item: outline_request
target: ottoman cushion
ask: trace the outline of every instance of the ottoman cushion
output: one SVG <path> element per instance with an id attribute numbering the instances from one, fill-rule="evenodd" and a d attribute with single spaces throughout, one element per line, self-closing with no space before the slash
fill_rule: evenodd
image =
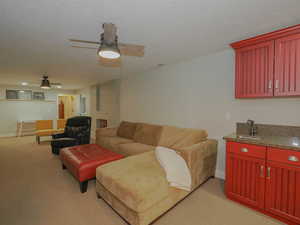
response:
<path id="1" fill-rule="evenodd" d="M 126 143 L 124 144 L 120 144 L 118 147 L 118 153 L 119 153 L 125 156 L 130 156 L 134 155 L 139 154 L 150 151 L 154 151 L 155 150 L 155 146 L 147 145 L 139 143 Z"/>
<path id="2" fill-rule="evenodd" d="M 80 182 L 88 180 L 94 178 L 96 174 L 96 168 L 101 165 L 109 162 L 123 158 L 123 156 L 103 148 L 98 145 L 94 144 L 89 144 L 85 145 L 80 145 L 67 148 L 63 148 L 60 153 L 60 158 L 62 162 L 68 169 Z"/>

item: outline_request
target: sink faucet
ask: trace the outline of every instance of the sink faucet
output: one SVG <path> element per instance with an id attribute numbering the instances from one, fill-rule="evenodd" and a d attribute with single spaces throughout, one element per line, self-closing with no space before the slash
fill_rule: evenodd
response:
<path id="1" fill-rule="evenodd" d="M 256 136 L 257 132 L 257 126 L 253 124 L 256 123 L 252 120 L 248 119 L 247 122 L 248 127 L 249 125 L 249 135 L 252 136 Z"/>

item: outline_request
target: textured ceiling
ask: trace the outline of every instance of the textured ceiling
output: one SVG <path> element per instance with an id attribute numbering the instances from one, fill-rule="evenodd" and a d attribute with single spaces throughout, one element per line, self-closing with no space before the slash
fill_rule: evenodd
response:
<path id="1" fill-rule="evenodd" d="M 229 43 L 268 31 L 300 23 L 300 0 L 294 0 L 163 0 L 153 0 L 149 1 L 141 0 L 54 0 L 0 0 L 0 84 L 18 84 L 22 81 L 27 81 L 31 83 L 39 83 L 42 73 L 47 72 L 52 82 L 62 82 L 65 88 L 74 89 L 81 88 L 91 84 L 119 78 L 122 72 L 123 76 L 152 69 L 159 64 L 171 64 L 214 52 L 227 48 Z M 70 48 L 67 38 L 94 40 L 97 41 L 101 30 L 102 22 L 111 22 L 117 25 L 120 42 L 146 45 L 145 58 L 123 57 L 122 69 L 103 68 L 98 64 L 95 50 Z"/>

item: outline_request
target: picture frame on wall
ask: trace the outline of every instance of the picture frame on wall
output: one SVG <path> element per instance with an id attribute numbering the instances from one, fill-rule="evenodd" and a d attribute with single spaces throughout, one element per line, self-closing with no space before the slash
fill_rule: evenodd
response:
<path id="1" fill-rule="evenodd" d="M 41 101 L 45 100 L 45 96 L 44 92 L 33 92 L 33 96 L 32 94 L 33 100 L 37 100 Z"/>

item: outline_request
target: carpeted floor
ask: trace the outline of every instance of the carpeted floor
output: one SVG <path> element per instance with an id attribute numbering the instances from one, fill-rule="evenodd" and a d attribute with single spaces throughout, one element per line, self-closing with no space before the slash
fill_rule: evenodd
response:
<path id="1" fill-rule="evenodd" d="M 58 157 L 51 154 L 49 144 L 45 142 L 40 145 L 36 145 L 34 137 L 24 137 L 20 138 L 0 138 L 0 225 L 122 225 L 126 224 L 114 211 L 101 200 L 98 200 L 95 193 L 95 181 L 89 182 L 88 192 L 81 194 L 79 190 L 79 186 L 75 179 L 69 174 L 67 170 L 62 170 Z M 212 179 L 203 185 L 182 202 L 154 223 L 156 225 L 272 225 L 280 223 L 268 217 L 228 200 L 224 197 L 222 180 Z"/>

